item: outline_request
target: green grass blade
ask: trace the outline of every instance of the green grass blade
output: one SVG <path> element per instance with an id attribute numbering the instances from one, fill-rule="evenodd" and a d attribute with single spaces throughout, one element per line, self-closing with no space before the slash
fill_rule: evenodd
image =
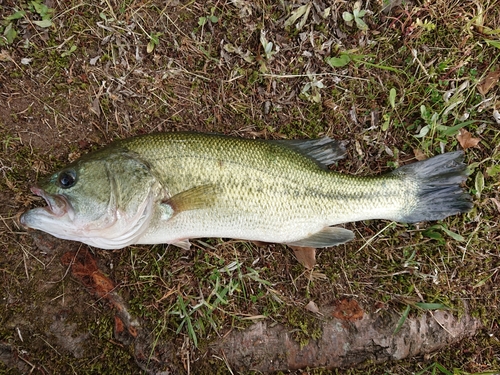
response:
<path id="1" fill-rule="evenodd" d="M 405 322 L 409 314 L 411 307 L 410 305 L 407 305 L 401 317 L 398 322 L 398 324 L 394 332 L 394 334 L 397 334 L 400 330 Z"/>
<path id="2" fill-rule="evenodd" d="M 445 305 L 441 303 L 430 303 L 418 302 L 414 305 L 424 310 L 448 310 L 449 308 Z"/>

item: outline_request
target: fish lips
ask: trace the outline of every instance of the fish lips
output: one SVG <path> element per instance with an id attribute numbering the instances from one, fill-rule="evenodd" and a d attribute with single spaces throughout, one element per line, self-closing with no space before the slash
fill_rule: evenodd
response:
<path id="1" fill-rule="evenodd" d="M 34 194 L 43 198 L 46 202 L 48 206 L 33 209 L 23 214 L 20 218 L 21 225 L 31 228 L 37 228 L 36 221 L 43 220 L 44 217 L 52 220 L 61 218 L 67 214 L 69 219 L 72 220 L 74 213 L 72 206 L 64 195 L 46 193 L 48 192 L 37 186 L 35 186 L 30 189 Z"/>

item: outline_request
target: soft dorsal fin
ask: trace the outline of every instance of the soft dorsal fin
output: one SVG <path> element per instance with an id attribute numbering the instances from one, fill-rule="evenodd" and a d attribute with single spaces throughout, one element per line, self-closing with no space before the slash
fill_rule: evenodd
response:
<path id="1" fill-rule="evenodd" d="M 339 227 L 325 227 L 320 231 L 315 233 L 310 236 L 294 242 L 286 243 L 286 245 L 301 247 L 307 247 L 320 248 L 333 246 L 342 244 L 348 242 L 354 238 L 354 233 L 350 230 Z"/>
<path id="2" fill-rule="evenodd" d="M 325 137 L 317 139 L 299 140 L 276 140 L 271 142 L 273 142 L 291 149 L 301 154 L 309 157 L 315 160 L 320 166 L 325 168 L 334 163 L 334 162 L 343 158 L 346 152 L 345 148 L 342 143 L 325 136 Z"/>

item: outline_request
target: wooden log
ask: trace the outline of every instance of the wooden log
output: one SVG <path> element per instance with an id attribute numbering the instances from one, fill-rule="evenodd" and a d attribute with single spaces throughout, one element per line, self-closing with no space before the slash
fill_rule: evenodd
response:
<path id="1" fill-rule="evenodd" d="M 244 331 L 233 331 L 221 340 L 212 344 L 210 349 L 212 354 L 225 358 L 232 371 L 254 370 L 266 373 L 276 371 L 296 370 L 308 367 L 336 368 L 358 366 L 368 361 L 377 363 L 425 354 L 432 352 L 459 341 L 463 338 L 473 336 L 481 326 L 480 321 L 466 314 L 459 318 L 446 311 L 435 311 L 423 313 L 419 316 L 407 318 L 400 330 L 394 334 L 401 316 L 393 312 L 383 311 L 371 314 L 364 313 L 356 319 L 352 315 L 345 318 L 335 317 L 335 306 L 321 310 L 325 317 L 330 317 L 321 323 L 322 337 L 317 340 L 311 339 L 308 344 L 302 347 L 293 339 L 289 328 L 279 325 L 272 325 L 266 321 L 257 322 Z"/>

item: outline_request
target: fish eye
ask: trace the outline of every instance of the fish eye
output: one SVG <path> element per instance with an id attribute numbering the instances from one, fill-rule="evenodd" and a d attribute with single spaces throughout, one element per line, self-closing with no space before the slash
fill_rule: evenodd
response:
<path id="1" fill-rule="evenodd" d="M 58 184 L 59 184 L 61 188 L 65 189 L 70 188 L 75 185 L 76 181 L 76 172 L 73 170 L 65 170 L 60 173 L 58 177 Z"/>

